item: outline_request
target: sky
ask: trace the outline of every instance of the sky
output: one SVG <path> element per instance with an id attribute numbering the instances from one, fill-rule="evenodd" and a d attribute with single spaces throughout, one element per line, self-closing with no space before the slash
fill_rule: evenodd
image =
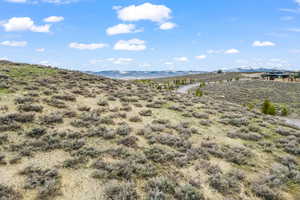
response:
<path id="1" fill-rule="evenodd" d="M 210 71 L 218 69 L 228 69 L 240 67 L 267 67 L 300 70 L 300 0 L 5 0 L 0 0 L 0 59 L 54 66 L 76 70 L 92 71 L 113 70 L 127 71 L 132 70 L 144 70 L 148 71 L 161 70 L 181 70 Z"/>

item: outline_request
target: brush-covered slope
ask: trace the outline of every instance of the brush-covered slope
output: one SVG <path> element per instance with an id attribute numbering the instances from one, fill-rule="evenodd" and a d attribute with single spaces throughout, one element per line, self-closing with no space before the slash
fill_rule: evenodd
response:
<path id="1" fill-rule="evenodd" d="M 228 102 L 214 100 L 209 97 L 198 97 L 176 94 L 169 91 L 159 91 L 142 84 L 124 81 L 119 81 L 81 73 L 31 65 L 2 62 L 0 66 L 0 200 L 43 199 L 132 200 L 136 199 L 165 200 L 171 199 L 184 200 L 298 200 L 300 195 L 299 147 L 300 139 L 300 131 L 284 124 L 276 119 Z"/>

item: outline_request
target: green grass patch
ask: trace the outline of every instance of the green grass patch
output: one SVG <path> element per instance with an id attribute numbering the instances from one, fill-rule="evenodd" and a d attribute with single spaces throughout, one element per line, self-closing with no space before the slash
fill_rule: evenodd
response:
<path id="1" fill-rule="evenodd" d="M 9 93 L 9 90 L 5 88 L 0 88 L 0 95 L 7 94 Z"/>
<path id="2" fill-rule="evenodd" d="M 42 67 L 33 66 L 27 65 L 29 66 L 24 65 L 26 66 L 23 66 L 11 68 L 9 72 L 7 72 L 7 75 L 11 76 L 9 77 L 20 78 L 25 78 L 35 77 L 39 76 L 39 77 L 55 75 L 57 72 L 57 70 L 52 68 Z"/>

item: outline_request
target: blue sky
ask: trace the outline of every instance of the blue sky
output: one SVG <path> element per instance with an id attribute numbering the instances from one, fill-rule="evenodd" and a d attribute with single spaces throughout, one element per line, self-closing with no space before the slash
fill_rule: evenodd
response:
<path id="1" fill-rule="evenodd" d="M 300 0 L 172 0 L 155 0 L 149 1 L 135 0 L 15 0 L 0 0 L 0 59 L 44 64 L 79 70 L 91 70 L 95 71 L 106 70 L 211 70 L 223 68 L 248 67 L 277 67 L 289 69 L 300 69 Z"/>

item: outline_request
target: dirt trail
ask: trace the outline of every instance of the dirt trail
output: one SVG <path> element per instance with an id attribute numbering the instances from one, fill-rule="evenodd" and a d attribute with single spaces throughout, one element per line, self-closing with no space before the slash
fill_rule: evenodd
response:
<path id="1" fill-rule="evenodd" d="M 283 120 L 288 124 L 292 126 L 294 126 L 300 129 L 300 119 L 286 118 L 280 118 Z"/>
<path id="2" fill-rule="evenodd" d="M 189 90 L 195 87 L 198 87 L 200 83 L 196 83 L 194 84 L 186 85 L 178 88 L 177 91 L 177 93 L 185 94 L 188 93 Z"/>

